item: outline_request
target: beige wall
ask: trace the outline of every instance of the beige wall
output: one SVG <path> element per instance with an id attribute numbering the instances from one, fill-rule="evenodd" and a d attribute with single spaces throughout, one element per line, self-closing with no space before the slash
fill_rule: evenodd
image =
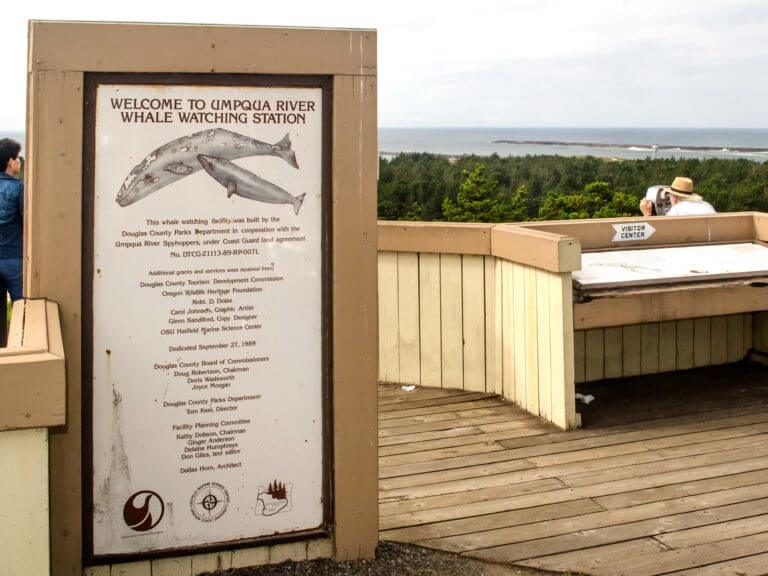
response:
<path id="1" fill-rule="evenodd" d="M 567 429 L 577 425 L 573 395 L 573 329 L 563 329 L 572 319 L 570 272 L 552 272 L 490 256 L 477 255 L 398 252 L 379 252 L 379 379 L 388 382 L 460 389 L 500 394 L 529 411 Z"/>
<path id="2" fill-rule="evenodd" d="M 554 420 L 555 405 L 572 403 L 552 383 L 564 381 L 568 368 L 567 348 L 573 349 L 573 374 L 567 377 L 578 383 L 710 366 L 742 361 L 753 348 L 768 353 L 768 313 L 753 313 L 736 314 L 600 328 L 569 330 L 562 328 L 572 314 L 568 306 L 571 293 L 570 273 L 554 273 L 492 256 L 380 251 L 379 256 L 379 380 L 384 381 L 500 394 L 529 411 L 566 427 L 572 413 L 559 422 Z"/>
<path id="3" fill-rule="evenodd" d="M 491 392 L 497 392 L 497 370 L 494 358 L 493 334 L 488 332 L 493 327 L 495 276 L 494 258 L 475 255 L 381 252 L 378 259 L 379 303 L 379 377 L 382 381 Z"/>
<path id="4" fill-rule="evenodd" d="M 735 314 L 730 315 L 602 328 L 575 331 L 575 366 L 577 383 L 703 367 L 738 362 L 747 356 L 753 344 L 753 314 Z"/>
<path id="5" fill-rule="evenodd" d="M 553 272 L 491 256 L 381 251 L 378 257 L 379 315 L 379 377 L 380 381 L 495 393 L 566 429 L 579 424 L 573 402 L 572 384 L 737 362 L 745 358 L 753 347 L 768 353 L 768 313 L 757 313 L 753 329 L 753 313 L 737 314 L 599 328 L 573 330 L 573 310 L 570 273 Z"/>
<path id="6" fill-rule="evenodd" d="M 92 72 L 298 74 L 326 75 L 333 84 L 331 175 L 332 205 L 332 308 L 333 490 L 343 497 L 333 497 L 333 550 L 326 545 L 313 547 L 316 554 L 332 554 L 341 560 L 372 556 L 378 539 L 376 435 L 376 184 L 377 164 L 376 107 L 376 32 L 368 30 L 318 30 L 223 26 L 156 25 L 66 22 L 30 22 L 27 139 L 28 148 L 25 271 L 27 296 L 50 298 L 59 302 L 67 364 L 66 428 L 55 429 L 50 438 L 51 514 L 51 555 L 54 575 L 80 576 L 83 570 L 82 461 L 82 275 L 83 91 L 85 75 Z M 145 574 L 148 563 L 113 566 L 111 574 Z M 231 558 L 280 557 L 287 548 L 281 547 L 274 552 L 232 552 Z M 158 563 L 160 573 L 173 573 L 173 566 L 186 563 L 186 558 Z"/>
<path id="7" fill-rule="evenodd" d="M 0 349 L 0 431 L 6 430 L 60 426 L 65 424 L 65 362 L 58 307 L 55 303 L 42 300 L 22 300 L 14 303 L 7 348 Z"/>
<path id="8" fill-rule="evenodd" d="M 754 349 L 766 357 L 762 359 L 768 364 L 768 312 L 754 313 Z"/>
<path id="9" fill-rule="evenodd" d="M 65 363 L 57 305 L 43 300 L 18 300 L 14 304 L 7 348 L 0 349 L 0 462 L 2 466 L 0 476 L 0 574 L 31 576 L 47 576 L 50 572 L 49 473 L 48 427 L 64 425 Z"/>
<path id="10" fill-rule="evenodd" d="M 501 347 L 502 395 L 528 411 L 565 429 L 577 427 L 580 423 L 575 410 L 572 311 L 572 281 L 570 272 L 557 273 L 499 259 L 497 266 L 497 290 L 500 294 L 500 311 L 496 319 L 496 345 Z"/>
<path id="11" fill-rule="evenodd" d="M 333 546 L 330 539 L 317 539 L 306 541 L 248 548 L 204 554 L 188 555 L 162 559 L 138 561 L 126 563 L 91 567 L 84 570 L 84 576 L 196 576 L 217 571 L 281 563 L 287 561 L 301 561 L 333 557 Z"/>
<path id="12" fill-rule="evenodd" d="M 0 492 L 2 499 L 0 510 L 0 573 L 12 576 L 47 576 L 50 572 L 49 539 L 48 460 L 48 430 L 44 428 L 0 432 L 0 461 L 2 465 L 0 476 Z"/>
<path id="13" fill-rule="evenodd" d="M 574 402 L 575 383 L 741 361 L 753 348 L 768 354 L 768 313 L 754 312 L 768 308 L 768 288 L 752 287 L 749 282 L 731 281 L 690 286 L 622 290 L 579 303 L 573 303 L 571 271 L 579 269 L 582 246 L 595 249 L 611 247 L 615 223 L 648 219 L 626 219 L 495 224 L 379 222 L 379 377 L 381 381 L 455 388 L 501 394 L 525 409 L 566 429 L 579 425 Z M 756 212 L 703 217 L 652 219 L 657 230 L 652 242 L 634 242 L 640 245 L 668 245 L 709 242 L 766 240 L 768 232 L 767 216 Z"/>
<path id="14" fill-rule="evenodd" d="M 574 398 L 573 315 L 571 271 L 580 268 L 580 246 L 579 239 L 514 225 L 381 222 L 379 226 L 379 377 L 381 381 L 443 387 L 500 394 L 527 410 L 567 430 L 579 425 Z"/>

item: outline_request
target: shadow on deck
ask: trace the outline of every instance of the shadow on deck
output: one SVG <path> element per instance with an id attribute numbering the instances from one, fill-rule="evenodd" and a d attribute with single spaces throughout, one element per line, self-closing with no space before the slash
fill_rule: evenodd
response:
<path id="1" fill-rule="evenodd" d="M 550 570 L 612 575 L 715 574 L 763 575 L 768 573 L 768 370 L 742 364 L 689 372 L 634 378 L 582 387 L 578 391 L 594 394 L 598 400 L 583 409 L 585 429 L 564 433 L 492 395 L 455 390 L 419 388 L 410 393 L 390 384 L 379 386 L 379 490 L 381 539 L 416 544 L 491 561 L 518 564 Z"/>

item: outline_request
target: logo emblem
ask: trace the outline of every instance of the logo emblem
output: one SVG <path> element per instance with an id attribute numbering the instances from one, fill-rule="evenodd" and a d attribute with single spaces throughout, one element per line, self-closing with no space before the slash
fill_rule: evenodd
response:
<path id="1" fill-rule="evenodd" d="M 195 518 L 203 522 L 211 522 L 216 520 L 222 516 L 227 510 L 229 502 L 229 494 L 226 488 L 220 484 L 215 482 L 210 482 L 204 484 L 197 488 L 190 499 L 190 508 L 192 513 Z"/>
<path id="2" fill-rule="evenodd" d="M 266 488 L 258 486 L 257 497 L 256 514 L 264 516 L 272 516 L 284 511 L 291 511 L 291 507 L 293 484 L 289 483 L 284 483 L 274 479 Z"/>
<path id="3" fill-rule="evenodd" d="M 143 490 L 135 493 L 128 498 L 123 509 L 123 517 L 127 526 L 133 530 L 139 532 L 145 532 L 150 530 L 159 524 L 163 517 L 165 506 L 161 497 L 155 492 L 147 490 Z"/>

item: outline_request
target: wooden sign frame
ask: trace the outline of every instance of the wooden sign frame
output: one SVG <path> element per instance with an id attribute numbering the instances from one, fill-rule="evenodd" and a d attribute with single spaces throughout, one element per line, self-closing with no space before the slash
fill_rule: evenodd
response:
<path id="1" fill-rule="evenodd" d="M 332 543 L 332 554 L 338 561 L 372 556 L 378 541 L 376 416 L 377 321 L 376 314 L 376 179 L 378 163 L 376 121 L 376 33 L 370 30 L 320 30 L 253 27 L 60 22 L 30 22 L 27 145 L 28 150 L 25 270 L 27 297 L 47 297 L 60 304 L 64 345 L 67 353 L 67 424 L 50 435 L 51 518 L 51 564 L 56 575 L 81 576 L 87 549 L 84 542 L 83 448 L 84 302 L 83 216 L 86 118 L 85 93 L 88 74 L 105 73 L 263 75 L 313 76 L 326 78 L 334 99 L 330 108 L 330 219 L 336 223 L 329 235 L 330 294 L 329 401 L 332 411 L 329 476 L 332 487 L 328 529 Z"/>

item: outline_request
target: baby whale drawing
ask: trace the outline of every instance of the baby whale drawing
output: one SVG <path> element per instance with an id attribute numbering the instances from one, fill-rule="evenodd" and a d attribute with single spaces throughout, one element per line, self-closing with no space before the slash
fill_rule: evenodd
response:
<path id="1" fill-rule="evenodd" d="M 291 204 L 297 216 L 307 194 L 302 194 L 298 196 L 293 196 L 282 188 L 256 175 L 225 159 L 202 155 L 197 156 L 199 162 L 209 175 L 227 189 L 227 198 L 234 194 L 248 199 L 266 203 L 285 204 Z"/>
<path id="2" fill-rule="evenodd" d="M 217 128 L 194 133 L 169 142 L 151 152 L 144 160 L 132 169 L 118 193 L 116 201 L 120 206 L 125 207 L 174 182 L 198 171 L 202 168 L 197 159 L 198 155 L 209 155 L 229 160 L 254 156 L 275 156 L 283 159 L 290 165 L 298 169 L 298 164 L 288 134 L 275 144 L 270 144 L 221 128 Z"/>

